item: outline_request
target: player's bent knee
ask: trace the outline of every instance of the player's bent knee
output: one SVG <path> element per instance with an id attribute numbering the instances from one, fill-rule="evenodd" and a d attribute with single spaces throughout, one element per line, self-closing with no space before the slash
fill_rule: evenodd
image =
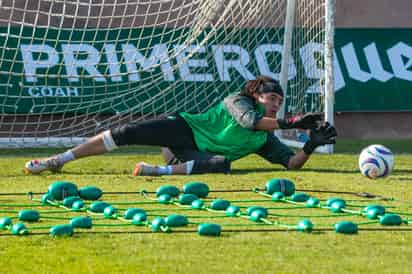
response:
<path id="1" fill-rule="evenodd" d="M 133 127 L 127 124 L 115 128 L 111 130 L 111 135 L 115 144 L 118 146 L 129 145 L 127 144 L 132 144 L 131 140 L 133 140 L 134 133 Z"/>

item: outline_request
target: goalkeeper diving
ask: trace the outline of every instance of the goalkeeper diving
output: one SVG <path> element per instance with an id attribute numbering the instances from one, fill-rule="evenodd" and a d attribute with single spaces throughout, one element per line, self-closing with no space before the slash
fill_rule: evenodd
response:
<path id="1" fill-rule="evenodd" d="M 133 171 L 134 176 L 151 176 L 183 174 L 230 173 L 232 162 L 253 153 L 257 154 L 273 164 L 279 164 L 288 169 L 299 169 L 304 165 L 318 146 L 329 144 L 334 144 L 337 134 L 335 128 L 327 122 L 322 122 L 322 114 L 311 114 L 300 115 L 287 119 L 279 119 L 275 117 L 284 100 L 284 93 L 277 81 L 267 76 L 260 76 L 255 79 L 248 81 L 243 89 L 238 93 L 230 95 L 222 101 L 205 112 L 196 114 L 181 112 L 175 115 L 157 119 L 130 123 L 102 132 L 88 140 L 84 143 L 62 153 L 47 158 L 30 160 L 24 166 L 25 173 L 38 174 L 44 171 L 58 172 L 69 162 L 86 157 L 105 153 L 126 145 L 146 145 L 162 147 L 162 153 L 166 163 L 162 165 L 153 165 L 142 162 L 136 164 Z M 276 129 L 296 129 L 310 130 L 309 139 L 300 150 L 295 153 L 272 133 Z"/>

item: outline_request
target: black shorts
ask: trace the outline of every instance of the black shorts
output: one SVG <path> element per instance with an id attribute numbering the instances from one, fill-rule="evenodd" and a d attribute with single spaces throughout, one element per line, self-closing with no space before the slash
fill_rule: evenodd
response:
<path id="1" fill-rule="evenodd" d="M 167 117 L 167 118 L 143 121 L 134 123 L 131 123 L 112 129 L 111 132 L 115 144 L 119 146 L 130 145 L 145 145 L 160 146 L 172 148 L 198 150 L 198 149 L 194 141 L 193 133 L 191 128 L 181 116 L 176 115 Z"/>

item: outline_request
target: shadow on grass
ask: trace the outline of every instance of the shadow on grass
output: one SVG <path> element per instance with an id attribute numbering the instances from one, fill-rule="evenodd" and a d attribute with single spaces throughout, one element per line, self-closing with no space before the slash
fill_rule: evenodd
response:
<path id="1" fill-rule="evenodd" d="M 412 184 L 412 177 L 402 177 L 400 178 L 396 178 L 393 180 L 400 181 L 410 181 Z"/>
<path id="2" fill-rule="evenodd" d="M 332 173 L 352 174 L 359 173 L 359 171 L 357 170 L 346 170 L 319 168 L 306 168 L 295 170 L 289 170 L 281 168 L 248 168 L 244 169 L 233 169 L 230 174 L 243 174 L 252 173 L 277 172 L 293 172 L 300 173 L 311 172 Z"/>
<path id="3" fill-rule="evenodd" d="M 412 169 L 397 169 L 391 173 L 393 174 L 391 175 L 403 175 L 405 173 L 412 173 Z"/>
<path id="4" fill-rule="evenodd" d="M 290 170 L 279 167 L 273 168 L 269 168 L 265 167 L 263 168 L 238 168 L 232 169 L 231 174 L 244 174 L 254 172 L 260 173 L 269 172 L 295 172 L 300 173 L 311 172 L 330 173 L 353 174 L 360 173 L 359 169 L 348 170 L 329 168 L 305 168 L 294 170 Z M 399 175 L 412 174 L 412 169 L 396 169 L 396 171 L 393 171 L 391 175 Z"/>
<path id="5" fill-rule="evenodd" d="M 131 175 L 131 172 L 126 173 L 120 172 L 112 172 L 106 171 L 98 172 L 94 171 L 86 172 L 88 171 L 82 172 L 76 172 L 67 171 L 63 172 L 57 173 L 52 173 L 32 174 L 9 174 L 1 175 L 0 178 L 21 177 L 25 177 L 30 178 L 28 177 L 41 178 L 45 178 L 49 179 L 53 176 L 76 175 L 80 176 L 89 175 L 93 176 L 94 175 L 99 176 L 101 175 L 106 176 L 127 175 Z"/>
<path id="6" fill-rule="evenodd" d="M 360 173 L 359 170 L 345 170 L 326 168 L 306 168 L 295 170 L 289 170 L 282 168 L 268 168 L 235 168 L 231 170 L 230 175 L 243 175 L 253 173 L 285 172 L 305 173 L 309 172 L 311 173 L 315 172 L 324 173 L 351 174 L 355 174 Z M 44 177 L 64 175 L 85 176 L 85 175 L 96 176 L 119 176 L 123 175 L 133 177 L 131 171 L 121 170 L 91 170 L 89 171 L 85 170 L 80 172 L 78 171 L 62 171 L 58 173 L 46 173 L 29 175 L 21 173 L 17 174 L 8 174 L 0 176 L 0 177 L 4 178 L 11 177 L 22 177 L 29 176 Z M 400 170 L 399 169 L 390 174 L 393 176 L 402 176 L 406 174 L 412 174 L 412 170 L 408 169 L 404 169 Z M 164 178 L 168 176 L 139 176 L 142 178 Z M 402 177 L 400 178 L 396 178 L 396 180 L 405 181 L 409 180 L 412 181 L 412 177 Z M 178 176 L 186 176 L 184 175 L 175 175 Z M 195 175 L 200 175 L 198 174 L 192 174 Z"/>

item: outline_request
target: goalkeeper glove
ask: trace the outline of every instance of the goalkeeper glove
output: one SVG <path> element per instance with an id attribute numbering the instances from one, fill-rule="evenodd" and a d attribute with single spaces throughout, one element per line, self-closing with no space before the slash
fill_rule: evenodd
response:
<path id="1" fill-rule="evenodd" d="M 319 146 L 325 145 L 328 144 L 334 144 L 336 143 L 335 138 L 337 135 L 336 129 L 331 125 L 327 122 L 326 121 L 323 125 L 310 131 L 310 136 L 309 141 L 306 142 L 303 148 L 304 153 L 308 155 L 309 155 Z"/>
<path id="2" fill-rule="evenodd" d="M 291 129 L 295 128 L 302 129 L 314 129 L 318 127 L 318 125 L 322 119 L 322 114 L 318 113 L 307 113 L 303 115 L 299 115 L 286 119 L 287 120 L 279 119 L 277 121 L 280 129 Z"/>

